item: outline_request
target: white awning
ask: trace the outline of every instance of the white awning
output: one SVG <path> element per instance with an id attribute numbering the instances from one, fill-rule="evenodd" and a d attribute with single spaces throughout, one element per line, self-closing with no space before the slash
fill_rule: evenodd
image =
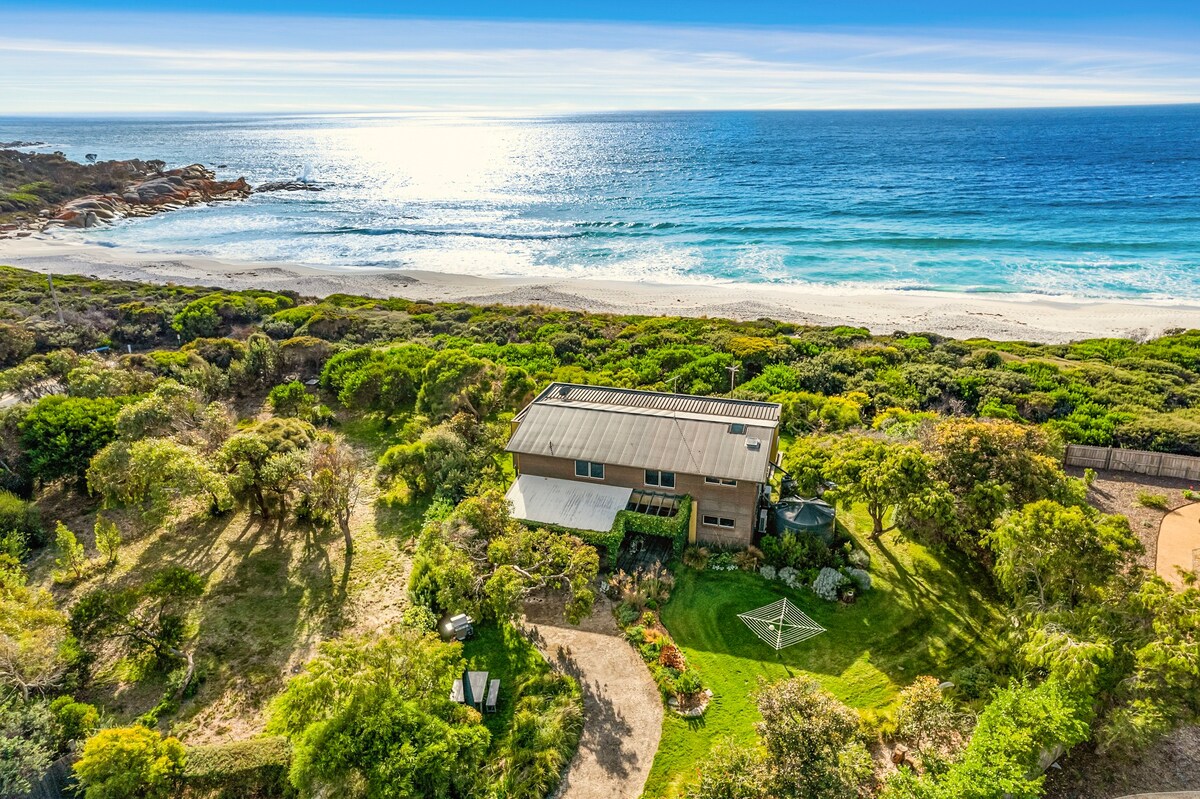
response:
<path id="1" fill-rule="evenodd" d="M 515 518 L 582 530 L 606 532 L 610 530 L 619 511 L 626 508 L 632 489 L 596 483 L 550 478 L 521 474 L 508 490 L 506 495 Z"/>

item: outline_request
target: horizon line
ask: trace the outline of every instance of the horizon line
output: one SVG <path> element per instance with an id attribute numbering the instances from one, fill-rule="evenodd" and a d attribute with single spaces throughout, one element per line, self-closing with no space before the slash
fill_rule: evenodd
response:
<path id="1" fill-rule="evenodd" d="M 1200 106 L 1200 99 L 1183 102 L 1173 101 L 1136 103 L 990 106 L 904 106 L 820 107 L 763 107 L 661 108 L 657 109 L 633 108 L 545 111 L 535 109 L 443 108 L 333 110 L 223 111 L 190 110 L 184 111 L 127 111 L 108 113 L 46 112 L 24 114 L 0 114 L 0 120 L 77 119 L 85 120 L 157 119 L 186 119 L 191 116 L 222 118 L 445 116 L 495 116 L 517 118 L 576 117 L 624 115 L 738 113 L 747 114 L 799 113 L 840 113 L 973 112 L 1108 110 L 1159 108 L 1188 108 Z"/>

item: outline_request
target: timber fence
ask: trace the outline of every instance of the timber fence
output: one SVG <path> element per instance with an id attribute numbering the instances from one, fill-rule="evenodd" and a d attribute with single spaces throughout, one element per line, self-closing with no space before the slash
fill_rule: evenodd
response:
<path id="1" fill-rule="evenodd" d="M 1136 473 L 1145 475 L 1195 480 L 1200 480 L 1200 457 L 1179 455 L 1158 452 L 1071 444 L 1067 446 L 1064 463 L 1069 466 Z"/>

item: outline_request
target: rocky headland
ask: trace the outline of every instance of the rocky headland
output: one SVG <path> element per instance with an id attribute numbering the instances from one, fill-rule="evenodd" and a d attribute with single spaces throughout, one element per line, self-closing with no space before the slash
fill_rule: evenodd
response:
<path id="1" fill-rule="evenodd" d="M 220 181 L 212 171 L 199 163 L 168 171 L 164 161 L 138 159 L 81 164 L 68 159 L 60 153 L 47 154 L 0 150 L 0 237 L 22 237 L 53 226 L 90 227 L 129 217 L 142 217 L 197 204 L 245 199 L 253 190 L 244 178 Z"/>

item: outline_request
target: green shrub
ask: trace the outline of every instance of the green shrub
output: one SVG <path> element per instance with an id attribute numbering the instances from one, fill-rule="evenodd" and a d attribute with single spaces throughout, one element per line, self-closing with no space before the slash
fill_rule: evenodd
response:
<path id="1" fill-rule="evenodd" d="M 116 437 L 115 418 L 124 403 L 120 400 L 106 397 L 98 398 L 51 396 L 42 399 L 29 410 L 20 424 L 21 440 L 29 460 L 30 468 L 34 476 L 46 481 L 69 476 L 83 477 L 93 456 Z"/>
<path id="2" fill-rule="evenodd" d="M 666 699 L 673 697 L 677 692 L 677 679 L 680 673 L 673 669 L 660 665 L 656 661 L 649 664 L 652 677 L 663 698 Z"/>
<path id="3" fill-rule="evenodd" d="M 292 751 L 287 739 L 280 736 L 271 736 L 222 744 L 188 747 L 184 778 L 189 796 L 210 799 L 272 799 L 295 796 L 288 779 Z"/>
<path id="4" fill-rule="evenodd" d="M 641 613 L 640 609 L 626 602 L 623 602 L 617 605 L 615 611 L 619 624 L 623 627 L 627 626 L 637 620 Z"/>
<path id="5" fill-rule="evenodd" d="M 798 570 L 815 568 L 832 567 L 836 565 L 836 559 L 826 543 L 814 535 L 793 533 L 789 531 L 776 536 L 765 536 L 760 543 L 765 562 L 777 568 L 789 567 Z"/>
<path id="6" fill-rule="evenodd" d="M 280 416 L 307 418 L 311 414 L 314 398 L 307 390 L 304 384 L 298 381 L 292 381 L 287 383 L 276 385 L 269 392 L 268 401 L 274 413 Z"/>
<path id="7" fill-rule="evenodd" d="M 45 531 L 41 523 L 39 512 L 34 504 L 23 500 L 8 491 L 0 490 L 0 536 L 10 532 L 15 532 L 24 544 L 31 547 L 40 547 L 48 543 Z"/>
<path id="8" fill-rule="evenodd" d="M 1140 492 L 1138 496 L 1138 503 L 1145 507 L 1165 511 L 1169 510 L 1169 500 L 1166 495 L 1146 492 Z"/>
<path id="9" fill-rule="evenodd" d="M 65 750 L 70 743 L 84 740 L 98 728 L 100 719 L 98 709 L 91 704 L 80 702 L 69 696 L 61 696 L 50 703 L 49 707 L 54 718 L 58 742 L 60 750 Z"/>
<path id="10" fill-rule="evenodd" d="M 686 696 L 696 694 L 703 690 L 703 684 L 697 672 L 693 670 L 689 670 L 682 673 L 676 681 L 676 690 L 678 694 Z"/>
<path id="11" fill-rule="evenodd" d="M 563 771 L 571 760 L 578 746 L 583 726 L 582 693 L 578 683 L 567 675 L 550 672 L 530 679 L 519 689 L 512 723 L 507 734 L 500 743 L 491 787 L 495 799 L 512 799 L 547 796 L 559 783 Z"/>
<path id="12" fill-rule="evenodd" d="M 996 683 L 996 678 L 990 669 L 985 666 L 976 664 L 963 667 L 953 672 L 950 676 L 950 681 L 954 684 L 956 692 L 965 699 L 970 700 L 980 699 L 986 697 Z"/>

